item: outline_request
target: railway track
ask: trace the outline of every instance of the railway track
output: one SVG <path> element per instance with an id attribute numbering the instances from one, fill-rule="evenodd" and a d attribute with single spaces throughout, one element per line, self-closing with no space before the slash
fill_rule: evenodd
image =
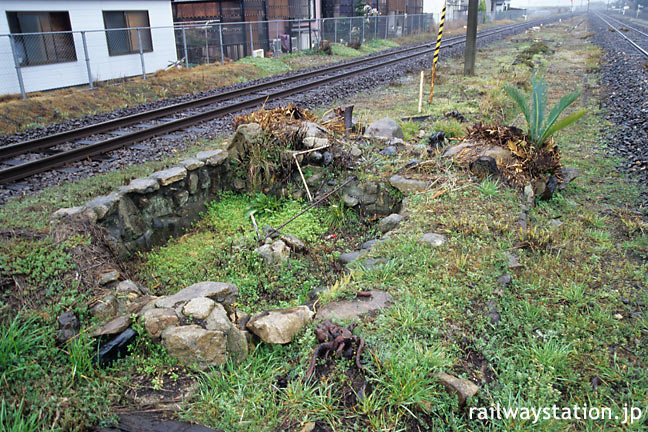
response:
<path id="1" fill-rule="evenodd" d="M 644 56 L 648 58 L 648 33 L 631 26 L 627 23 L 607 15 L 605 17 L 599 13 L 594 14 L 613 30 L 621 36 L 634 48 Z M 609 21 L 615 22 L 624 27 L 640 35 L 644 39 L 639 42 L 635 39 L 630 38 L 621 28 L 615 26 Z"/>
<path id="2" fill-rule="evenodd" d="M 259 106 L 264 103 L 320 87 L 346 78 L 434 52 L 432 42 L 378 54 L 293 75 L 289 77 L 281 77 L 258 84 L 123 117 L 48 136 L 0 147 L 0 183 L 8 183 L 73 162 L 93 157 L 151 138 L 187 128 L 205 121 Z M 530 27 L 558 19 L 554 18 L 514 24 L 486 30 L 478 33 L 479 38 Z M 446 40 L 441 47 L 445 49 L 464 43 L 465 36 L 457 36 Z M 9 159 L 18 156 L 15 160 Z"/>

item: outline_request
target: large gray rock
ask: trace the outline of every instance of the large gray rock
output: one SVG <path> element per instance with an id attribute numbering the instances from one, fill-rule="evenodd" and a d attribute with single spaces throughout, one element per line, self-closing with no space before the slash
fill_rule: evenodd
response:
<path id="1" fill-rule="evenodd" d="M 177 325 L 179 322 L 178 316 L 174 310 L 170 308 L 154 308 L 145 311 L 141 317 L 148 335 L 153 339 L 159 338 L 164 330 L 169 327 Z"/>
<path id="2" fill-rule="evenodd" d="M 312 122 L 302 122 L 301 127 L 305 132 L 305 137 L 327 138 L 329 132 L 325 128 L 316 123 Z"/>
<path id="3" fill-rule="evenodd" d="M 365 250 L 369 250 L 378 244 L 383 242 L 382 240 L 378 239 L 373 239 L 365 242 L 361 244 L 361 249 Z"/>
<path id="4" fill-rule="evenodd" d="M 113 192 L 106 196 L 100 196 L 96 197 L 92 200 L 86 203 L 85 209 L 89 210 L 95 214 L 97 218 L 97 220 L 101 220 L 116 210 L 118 204 L 122 197 L 122 193 L 118 192 Z"/>
<path id="5" fill-rule="evenodd" d="M 226 151 L 221 149 L 216 149 L 218 150 L 204 151 L 197 153 L 195 158 L 200 161 L 207 165 L 212 166 L 216 166 L 221 164 L 227 159 L 228 155 Z"/>
<path id="6" fill-rule="evenodd" d="M 164 330 L 161 335 L 163 343 L 169 355 L 188 365 L 195 364 L 202 368 L 212 365 L 224 364 L 227 359 L 227 342 L 226 337 L 222 332 L 209 330 L 204 329 L 196 325 L 186 325 L 188 326 L 170 327 Z"/>
<path id="7" fill-rule="evenodd" d="M 398 226 L 404 218 L 400 214 L 394 213 L 386 217 L 381 220 L 378 227 L 381 233 L 385 233 L 392 230 Z"/>
<path id="8" fill-rule="evenodd" d="M 196 158 L 189 158 L 180 162 L 180 165 L 189 171 L 195 170 L 205 165 L 205 162 Z"/>
<path id="9" fill-rule="evenodd" d="M 285 344 L 291 342 L 294 336 L 304 327 L 309 323 L 313 316 L 313 312 L 306 306 L 296 306 L 291 308 L 266 311 L 255 314 L 248 322 L 246 326 L 250 331 L 261 338 L 264 342 L 275 344 Z"/>
<path id="10" fill-rule="evenodd" d="M 80 322 L 77 316 L 73 312 L 69 311 L 61 314 L 58 318 L 58 326 L 59 326 L 56 337 L 57 342 L 64 343 L 73 337 L 77 335 L 80 329 Z"/>
<path id="11" fill-rule="evenodd" d="M 465 141 L 459 144 L 449 147 L 445 150 L 442 156 L 448 158 L 455 158 L 459 156 L 467 160 L 472 161 L 476 160 L 481 157 L 489 157 L 494 159 L 498 167 L 506 166 L 514 162 L 514 155 L 507 149 L 493 145 L 484 145 L 480 143 L 472 141 Z"/>
<path id="12" fill-rule="evenodd" d="M 467 399 L 476 395 L 479 391 L 479 387 L 471 381 L 444 373 L 440 373 L 436 376 L 441 384 L 443 384 L 447 391 L 452 394 L 457 394 L 458 398 L 459 406 L 462 407 L 465 405 Z"/>
<path id="13" fill-rule="evenodd" d="M 295 236 L 291 234 L 281 234 L 281 239 L 291 250 L 296 251 L 303 251 L 307 249 L 305 243 Z"/>
<path id="14" fill-rule="evenodd" d="M 303 140 L 304 147 L 312 149 L 315 148 L 322 148 L 328 145 L 328 138 L 307 137 Z"/>
<path id="15" fill-rule="evenodd" d="M 117 284 L 116 291 L 117 295 L 130 297 L 133 296 L 138 296 L 144 293 L 142 291 L 132 280 L 124 280 Z"/>
<path id="16" fill-rule="evenodd" d="M 151 193 L 156 191 L 161 187 L 157 179 L 151 178 L 139 178 L 131 181 L 129 185 L 122 188 L 122 191 L 125 193 L 146 194 Z"/>
<path id="17" fill-rule="evenodd" d="M 398 123 L 392 119 L 388 118 L 383 118 L 372 123 L 367 129 L 365 135 L 369 137 L 379 138 L 389 140 L 393 138 L 399 138 L 403 139 L 404 135 L 402 129 Z"/>
<path id="18" fill-rule="evenodd" d="M 341 254 L 339 258 L 338 259 L 341 263 L 345 265 L 349 264 L 353 262 L 359 258 L 365 255 L 367 251 L 366 250 L 362 250 L 360 251 L 354 251 Z"/>
<path id="19" fill-rule="evenodd" d="M 558 189 L 561 191 L 565 189 L 568 183 L 574 180 L 581 172 L 576 168 L 566 167 L 562 167 L 560 174 L 562 181 L 558 185 Z"/>
<path id="20" fill-rule="evenodd" d="M 250 145 L 258 141 L 263 135 L 263 131 L 260 125 L 256 123 L 247 123 L 239 126 L 236 131 L 227 149 L 229 156 L 234 159 L 239 159 L 241 155 L 245 154 L 245 150 Z"/>
<path id="21" fill-rule="evenodd" d="M 250 335 L 247 331 L 238 329 L 236 326 L 232 326 L 228 332 L 226 336 L 227 344 L 226 346 L 229 357 L 236 360 L 240 360 L 246 357 L 248 353 L 248 348 L 247 335 Z"/>
<path id="22" fill-rule="evenodd" d="M 182 311 L 183 315 L 192 317 L 196 319 L 204 319 L 208 317 L 214 308 L 216 304 L 214 301 L 206 297 L 197 297 L 188 301 L 184 306 Z"/>
<path id="23" fill-rule="evenodd" d="M 116 315 L 119 309 L 119 303 L 116 297 L 110 294 L 102 298 L 96 305 L 91 308 L 90 312 L 92 315 L 100 320 L 103 320 L 112 317 Z"/>
<path id="24" fill-rule="evenodd" d="M 449 158 L 454 157 L 460 154 L 461 152 L 474 146 L 474 142 L 465 141 L 461 143 L 456 145 L 454 145 L 447 148 L 446 148 L 442 154 L 443 157 Z"/>
<path id="25" fill-rule="evenodd" d="M 446 236 L 442 234 L 432 233 L 425 233 L 422 238 L 422 241 L 436 247 L 442 246 L 447 240 Z"/>
<path id="26" fill-rule="evenodd" d="M 195 284 L 183 289 L 174 295 L 158 299 L 155 305 L 159 308 L 174 308 L 184 304 L 190 300 L 197 297 L 206 297 L 223 304 L 230 305 L 235 302 L 238 295 L 238 289 L 235 285 L 227 283 L 206 281 Z"/>
<path id="27" fill-rule="evenodd" d="M 213 308 L 206 320 L 206 324 L 205 327 L 209 330 L 217 330 L 222 332 L 227 333 L 232 326 L 232 322 L 231 322 L 225 309 L 221 304 L 216 303 Z"/>
<path id="28" fill-rule="evenodd" d="M 379 290 L 371 290 L 369 297 L 358 297 L 355 299 L 329 303 L 318 311 L 316 318 L 318 320 L 335 319 L 344 320 L 349 320 L 357 318 L 361 316 L 384 308 L 388 306 L 391 300 L 391 296 L 387 292 Z"/>
<path id="29" fill-rule="evenodd" d="M 70 216 L 74 216 L 80 214 L 84 209 L 84 207 L 80 206 L 76 207 L 64 208 L 59 209 L 52 214 L 50 218 L 52 220 L 57 220 L 65 218 Z"/>
<path id="30" fill-rule="evenodd" d="M 123 316 L 112 319 L 108 322 L 100 327 L 93 331 L 92 336 L 95 337 L 111 335 L 119 334 L 128 328 L 131 324 L 131 320 L 129 316 Z"/>
<path id="31" fill-rule="evenodd" d="M 99 275 L 99 285 L 103 286 L 115 282 L 119 279 L 120 275 L 120 273 L 116 270 L 109 270 L 104 272 Z"/>
<path id="32" fill-rule="evenodd" d="M 277 264 L 285 261 L 289 258 L 290 254 L 290 250 L 285 243 L 281 240 L 277 240 L 270 244 L 266 244 L 256 249 L 256 252 L 259 253 L 266 263 L 266 264 L 271 265 Z"/>
<path id="33" fill-rule="evenodd" d="M 406 178 L 400 175 L 393 175 L 389 180 L 390 184 L 397 189 L 402 193 L 407 194 L 411 193 L 420 192 L 427 190 L 429 186 L 429 182 L 421 180 L 412 179 Z"/>
<path id="34" fill-rule="evenodd" d="M 180 181 L 186 178 L 187 174 L 187 170 L 183 167 L 174 167 L 152 173 L 149 177 L 155 179 L 159 182 L 161 186 L 166 186 L 173 183 Z"/>
<path id="35" fill-rule="evenodd" d="M 216 303 L 214 308 L 206 321 L 206 329 L 222 332 L 226 338 L 227 351 L 230 357 L 234 359 L 241 359 L 247 356 L 248 350 L 247 339 L 244 333 L 232 323 L 222 305 Z"/>

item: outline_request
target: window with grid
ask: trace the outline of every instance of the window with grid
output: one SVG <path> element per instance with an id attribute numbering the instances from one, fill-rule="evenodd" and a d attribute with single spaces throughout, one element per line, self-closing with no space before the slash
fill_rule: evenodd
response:
<path id="1" fill-rule="evenodd" d="M 21 66 L 27 66 L 77 61 L 76 53 L 71 27 L 68 12 L 12 12 L 6 11 L 7 17 L 11 34 L 16 34 L 14 38 L 16 53 Z"/>
<path id="2" fill-rule="evenodd" d="M 148 11 L 104 11 L 103 14 L 109 53 L 112 56 L 139 53 L 141 43 L 143 52 L 152 52 L 153 50 Z"/>

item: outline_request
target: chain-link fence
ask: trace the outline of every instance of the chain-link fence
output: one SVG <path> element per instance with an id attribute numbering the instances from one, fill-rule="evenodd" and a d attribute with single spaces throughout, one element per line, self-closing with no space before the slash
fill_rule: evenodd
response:
<path id="1" fill-rule="evenodd" d="M 0 94 L 21 93 L 24 99 L 28 92 L 88 84 L 91 89 L 96 82 L 141 75 L 144 80 L 152 72 L 171 67 L 186 67 L 214 63 L 224 63 L 250 56 L 276 57 L 286 54 L 318 49 L 323 40 L 340 44 L 358 44 L 373 39 L 389 39 L 429 32 L 431 39 L 436 27 L 433 14 L 398 15 L 332 18 L 241 22 L 212 22 L 188 23 L 171 27 L 138 27 L 103 30 L 10 34 L 0 35 L 0 55 L 7 59 L 0 68 Z M 525 19 L 524 11 L 515 10 L 481 16 L 480 23 L 506 19 L 512 20 Z M 446 20 L 449 28 L 462 27 L 466 21 L 465 13 L 455 13 Z"/>

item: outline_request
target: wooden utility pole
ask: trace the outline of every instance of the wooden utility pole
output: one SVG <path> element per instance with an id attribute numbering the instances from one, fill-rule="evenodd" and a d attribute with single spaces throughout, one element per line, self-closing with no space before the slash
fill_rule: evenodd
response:
<path id="1" fill-rule="evenodd" d="M 478 21 L 478 8 L 479 0 L 469 0 L 467 26 L 465 49 L 464 75 L 474 75 L 475 73 L 476 38 Z"/>

